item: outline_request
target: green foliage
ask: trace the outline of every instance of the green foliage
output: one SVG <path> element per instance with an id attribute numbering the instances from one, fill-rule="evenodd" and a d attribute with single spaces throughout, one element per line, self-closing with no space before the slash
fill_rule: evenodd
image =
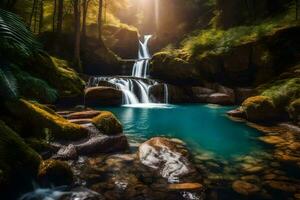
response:
<path id="1" fill-rule="evenodd" d="M 7 68 L 2 68 L 4 67 L 0 66 L 0 99 L 5 100 L 13 99 L 17 98 L 18 94 L 17 85 L 16 80 L 14 76 Z"/>
<path id="2" fill-rule="evenodd" d="M 181 45 L 181 49 L 187 52 L 193 56 L 203 56 L 208 52 L 217 54 L 228 51 L 232 47 L 241 44 L 249 42 L 254 41 L 266 35 L 271 34 L 277 30 L 285 27 L 290 26 L 297 24 L 294 20 L 293 11 L 292 7 L 288 12 L 283 14 L 283 15 L 267 19 L 266 20 L 256 24 L 248 26 L 240 26 L 231 28 L 226 30 L 215 28 L 208 29 L 199 31 L 190 36 L 183 41 Z"/>
<path id="3" fill-rule="evenodd" d="M 18 85 L 20 96 L 22 96 L 28 99 L 34 100 L 45 103 L 52 103 L 56 101 L 58 97 L 58 94 L 56 90 L 49 86 L 49 84 L 43 80 L 35 77 L 26 72 L 21 70 L 16 67 L 15 66 L 14 71 L 14 72 Z"/>
<path id="4" fill-rule="evenodd" d="M 0 51 L 0 55 L 2 55 L 10 61 L 15 63 L 18 61 L 22 61 L 30 56 L 36 55 L 34 54 L 42 51 L 42 47 L 40 43 L 36 40 L 34 36 L 31 32 L 26 26 L 20 17 L 10 12 L 0 9 L 0 45 L 1 43 Z"/>

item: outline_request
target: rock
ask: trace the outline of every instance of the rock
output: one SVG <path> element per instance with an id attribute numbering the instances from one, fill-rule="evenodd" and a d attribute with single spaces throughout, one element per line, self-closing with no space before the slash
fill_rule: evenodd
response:
<path id="1" fill-rule="evenodd" d="M 255 183 L 259 183 L 260 181 L 259 177 L 255 175 L 249 175 L 241 177 L 241 180 L 255 184 Z"/>
<path id="2" fill-rule="evenodd" d="M 135 59 L 137 55 L 139 43 L 139 37 L 138 32 L 136 29 L 127 27 L 119 27 L 111 25 L 105 25 L 104 28 L 104 32 L 105 38 L 107 38 L 108 39 L 104 41 L 108 48 L 112 50 L 114 52 L 119 56 L 126 59 L 132 58 L 130 59 Z"/>
<path id="3" fill-rule="evenodd" d="M 175 142 L 174 142 L 169 139 L 160 137 L 156 137 L 147 141 L 140 145 L 138 153 L 141 163 L 153 169 L 154 170 L 159 172 L 162 177 L 166 178 L 170 182 L 177 182 L 181 178 L 193 172 L 193 168 L 191 164 L 188 159 L 188 153 L 184 146 Z"/>
<path id="4" fill-rule="evenodd" d="M 255 194 L 260 191 L 260 188 L 257 186 L 253 184 L 249 183 L 245 181 L 238 180 L 234 182 L 233 182 L 232 186 L 233 190 L 240 194 L 245 195 L 251 195 Z"/>
<path id="5" fill-rule="evenodd" d="M 278 136 L 274 136 L 270 135 L 271 136 L 265 136 L 259 137 L 259 141 L 260 140 L 266 143 L 274 145 L 277 144 L 284 143 L 285 141 L 284 139 Z"/>
<path id="6" fill-rule="evenodd" d="M 74 112 L 69 114 L 64 117 L 68 119 L 70 120 L 73 119 L 85 119 L 92 118 L 100 114 L 100 111 L 92 110 L 86 110 L 88 111 Z"/>
<path id="7" fill-rule="evenodd" d="M 88 131 L 83 127 L 69 122 L 65 119 L 53 112 L 49 112 L 46 110 L 44 110 L 40 104 L 31 102 L 22 99 L 14 102 L 7 102 L 7 106 L 12 115 L 22 120 L 24 125 L 22 128 L 24 133 L 28 133 L 28 128 L 31 130 L 29 135 L 23 135 L 28 137 L 28 136 L 40 138 L 45 138 L 47 134 L 55 139 L 70 140 L 78 140 L 87 137 Z"/>
<path id="8" fill-rule="evenodd" d="M 179 183 L 175 184 L 176 183 L 168 185 L 168 189 L 171 190 L 199 190 L 203 188 L 203 185 L 199 183 Z"/>
<path id="9" fill-rule="evenodd" d="M 296 100 L 295 100 L 291 103 L 290 104 L 288 108 L 288 110 L 290 118 L 296 122 L 300 122 L 300 98 Z"/>
<path id="10" fill-rule="evenodd" d="M 165 82 L 177 85 L 190 85 L 194 83 L 198 83 L 201 82 L 201 75 L 198 70 L 196 66 L 181 58 L 177 57 L 175 57 L 166 52 L 162 52 L 154 54 L 151 60 L 149 68 L 151 78 L 156 79 L 163 80 L 163 82 Z"/>
<path id="11" fill-rule="evenodd" d="M 41 164 L 39 168 L 38 176 L 38 180 L 41 185 L 44 186 L 49 186 L 53 185 L 56 186 L 67 185 L 71 185 L 73 182 L 73 173 L 71 169 L 68 164 L 62 161 L 54 160 L 46 160 L 41 163 Z"/>
<path id="12" fill-rule="evenodd" d="M 228 111 L 227 114 L 228 115 L 232 117 L 242 118 L 246 117 L 244 116 L 244 112 L 239 109 L 235 109 L 235 110 Z"/>
<path id="13" fill-rule="evenodd" d="M 232 98 L 228 95 L 223 93 L 214 93 L 210 95 L 209 95 L 207 99 L 208 104 L 209 103 L 216 104 L 226 105 L 233 104 Z"/>
<path id="14" fill-rule="evenodd" d="M 108 136 L 107 135 L 97 136 L 91 138 L 87 141 L 83 143 L 76 145 L 75 146 L 78 153 L 78 154 L 83 155 L 93 154 L 100 153 L 108 153 L 112 152 L 123 151 L 128 149 L 128 142 L 126 137 L 123 133 L 118 135 Z"/>
<path id="15" fill-rule="evenodd" d="M 77 159 L 78 156 L 76 147 L 72 144 L 67 145 L 69 146 L 63 147 L 61 148 L 53 158 L 55 159 L 66 160 L 72 159 L 73 160 Z"/>
<path id="16" fill-rule="evenodd" d="M 99 115 L 98 115 L 92 119 L 93 124 L 104 134 L 109 135 L 114 135 L 119 134 L 123 132 L 123 129 L 121 124 L 117 118 L 115 117 L 113 113 L 106 111 L 101 111 Z"/>
<path id="17" fill-rule="evenodd" d="M 98 86 L 99 87 L 95 87 L 87 88 L 85 91 L 85 103 L 86 105 L 103 106 L 110 106 L 121 105 L 122 103 L 122 98 L 123 96 L 122 91 L 115 88 L 110 87 Z"/>
<path id="18" fill-rule="evenodd" d="M 277 118 L 277 111 L 273 102 L 269 97 L 263 96 L 254 96 L 256 97 L 251 97 L 245 100 L 242 104 L 240 108 L 245 114 L 247 119 L 250 121 L 266 121 L 273 120 Z"/>
<path id="19" fill-rule="evenodd" d="M 80 125 L 85 124 L 92 123 L 92 119 L 71 119 L 73 120 L 69 120 L 69 122 Z"/>
<path id="20" fill-rule="evenodd" d="M 265 181 L 264 184 L 268 186 L 270 188 L 276 190 L 287 192 L 294 192 L 299 191 L 300 187 L 299 185 L 292 184 L 291 182 L 279 181 L 275 181 L 271 180 L 269 181 Z"/>
<path id="21" fill-rule="evenodd" d="M 14 187 L 21 184 L 31 184 L 31 181 L 36 177 L 41 159 L 37 152 L 36 152 L 26 144 L 22 138 L 5 124 L 5 123 L 0 120 L 0 150 L 1 154 L 0 159 L 0 192 L 3 196 L 6 192 L 7 187 L 12 188 L 14 192 L 18 188 Z"/>
<path id="22" fill-rule="evenodd" d="M 236 103 L 240 104 L 241 103 L 247 99 L 248 98 L 252 96 L 255 96 L 257 93 L 254 89 L 250 88 L 236 88 L 235 91 Z"/>

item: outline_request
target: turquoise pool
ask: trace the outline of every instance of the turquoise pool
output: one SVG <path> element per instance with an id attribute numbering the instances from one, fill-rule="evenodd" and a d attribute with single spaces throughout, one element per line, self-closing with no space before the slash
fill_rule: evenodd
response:
<path id="1" fill-rule="evenodd" d="M 256 138 L 261 134 L 256 130 L 249 127 L 246 124 L 233 121 L 226 116 L 226 112 L 234 108 L 235 107 L 228 107 L 212 105 L 187 105 L 141 104 L 139 105 L 105 108 L 106 110 L 110 110 L 119 118 L 123 125 L 125 133 L 127 134 L 131 142 L 137 141 L 142 142 L 154 136 L 166 136 L 180 139 L 187 143 L 187 145 L 193 152 L 202 151 L 200 152 L 206 151 L 211 153 L 218 157 L 226 158 L 227 159 L 232 157 L 246 155 L 261 148 L 261 144 Z"/>

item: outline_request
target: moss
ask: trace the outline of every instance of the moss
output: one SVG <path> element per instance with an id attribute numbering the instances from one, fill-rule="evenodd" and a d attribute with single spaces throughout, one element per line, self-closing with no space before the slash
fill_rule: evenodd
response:
<path id="1" fill-rule="evenodd" d="M 45 81 L 35 77 L 24 71 L 23 71 L 16 67 L 15 66 L 13 71 L 18 83 L 18 90 L 20 94 L 20 96 L 22 96 L 28 99 L 36 100 L 40 102 L 47 103 L 52 103 L 56 101 L 58 96 L 58 95 L 57 91 L 53 88 L 46 82 Z"/>
<path id="2" fill-rule="evenodd" d="M 295 122 L 299 122 L 300 120 L 300 98 L 297 99 L 291 102 L 288 108 L 289 115 L 291 119 L 293 119 Z"/>
<path id="3" fill-rule="evenodd" d="M 251 121 L 266 121 L 274 119 L 278 118 L 277 117 L 277 111 L 272 99 L 266 96 L 255 96 L 247 99 L 243 102 L 241 106 L 241 110 L 245 113 L 248 120 Z"/>
<path id="4" fill-rule="evenodd" d="M 281 79 L 270 82 L 259 87 L 258 86 L 258 90 L 261 94 L 262 95 L 267 96 L 272 99 L 276 107 L 281 108 L 282 111 L 285 111 L 290 102 L 300 97 L 300 78 L 284 78 L 286 79 Z"/>
<path id="5" fill-rule="evenodd" d="M 27 138 L 29 139 L 25 139 L 26 144 L 30 146 L 33 149 L 40 154 L 49 153 L 47 152 L 51 153 L 54 153 L 57 149 L 55 148 L 51 145 L 45 140 L 33 138 Z"/>
<path id="6" fill-rule="evenodd" d="M 25 143 L 21 137 L 7 126 L 4 122 L 0 121 L 0 190 L 2 190 L 4 185 L 10 184 L 14 184 L 14 181 L 20 181 L 24 179 L 30 182 L 36 176 L 38 169 L 39 164 L 41 160 L 40 156 L 32 149 L 28 146 Z"/>
<path id="7" fill-rule="evenodd" d="M 118 134 L 123 132 L 123 129 L 121 124 L 118 120 L 111 112 L 103 111 L 97 116 L 92 119 L 92 121 L 98 129 L 107 135 L 113 135 Z"/>
<path id="8" fill-rule="evenodd" d="M 79 125 L 68 122 L 68 121 L 55 113 L 43 109 L 43 106 L 21 99 L 20 101 L 14 102 L 6 102 L 7 107 L 12 114 L 16 117 L 23 120 L 24 125 L 23 130 L 25 129 L 26 132 L 30 131 L 30 133 L 27 133 L 27 136 L 34 136 L 40 138 L 48 138 L 68 140 L 75 140 L 80 139 L 87 136 L 87 130 Z"/>
<path id="9" fill-rule="evenodd" d="M 54 57 L 50 57 L 47 55 L 43 55 L 39 54 L 32 58 L 30 62 L 26 67 L 26 71 L 30 72 L 40 78 L 47 81 L 48 83 L 56 89 L 61 97 L 72 97 L 82 95 L 83 93 L 85 83 L 79 76 L 70 66 L 68 62 Z"/>
<path id="10" fill-rule="evenodd" d="M 57 186 L 65 185 L 69 185 L 73 183 L 73 173 L 71 169 L 68 164 L 62 161 L 54 160 L 46 160 L 41 163 L 41 164 L 39 168 L 38 175 L 38 179 L 39 183 L 43 186 L 48 186 L 52 185 Z"/>

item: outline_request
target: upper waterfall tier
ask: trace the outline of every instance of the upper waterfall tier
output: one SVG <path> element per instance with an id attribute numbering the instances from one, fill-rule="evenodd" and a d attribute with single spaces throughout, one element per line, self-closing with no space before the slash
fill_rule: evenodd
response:
<path id="1" fill-rule="evenodd" d="M 132 74 L 133 77 L 141 77 L 146 78 L 148 74 L 148 71 L 149 61 L 151 57 L 149 51 L 148 47 L 148 43 L 150 39 L 153 36 L 149 35 L 145 35 L 144 37 L 144 41 L 139 41 L 139 46 L 138 59 L 135 63 L 133 67 Z"/>

